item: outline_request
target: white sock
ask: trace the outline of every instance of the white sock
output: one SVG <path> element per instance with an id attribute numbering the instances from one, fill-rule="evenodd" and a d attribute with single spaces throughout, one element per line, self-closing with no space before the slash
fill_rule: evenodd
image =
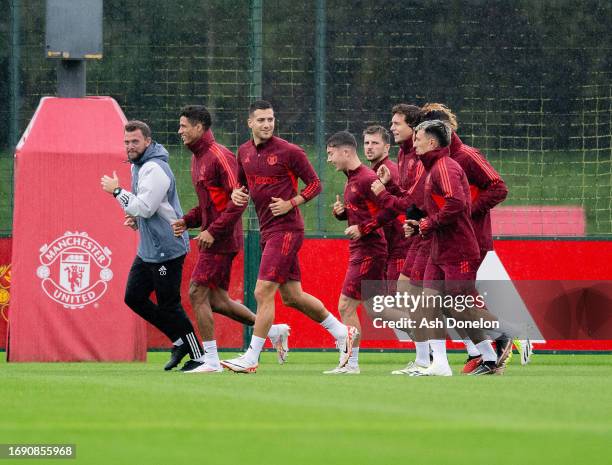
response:
<path id="1" fill-rule="evenodd" d="M 263 338 L 253 335 L 248 349 L 244 356 L 249 362 L 254 364 L 258 362 L 259 356 L 263 348 L 265 342 L 265 338 Z"/>
<path id="2" fill-rule="evenodd" d="M 481 355 L 480 351 L 478 349 L 474 343 L 468 338 L 464 339 L 463 340 L 465 346 L 469 356 L 472 357 L 476 357 Z"/>
<path id="3" fill-rule="evenodd" d="M 446 340 L 430 340 L 429 342 L 433 352 L 433 363 L 438 365 L 440 364 L 444 365 L 448 365 L 448 361 L 446 351 Z"/>
<path id="4" fill-rule="evenodd" d="M 495 351 L 492 346 L 491 341 L 485 340 L 475 345 L 483 356 L 483 361 L 488 362 L 492 361 L 493 362 L 497 362 L 497 355 Z"/>
<path id="5" fill-rule="evenodd" d="M 334 315 L 330 313 L 327 318 L 323 320 L 320 324 L 336 339 L 343 337 L 347 337 L 347 327 L 337 319 Z"/>
<path id="6" fill-rule="evenodd" d="M 272 325 L 267 335 L 267 337 L 271 339 L 271 340 L 274 338 L 278 338 L 280 331 L 279 325 Z"/>
<path id="7" fill-rule="evenodd" d="M 353 347 L 348 361 L 347 364 L 353 367 L 358 366 L 359 347 Z"/>
<path id="8" fill-rule="evenodd" d="M 182 345 L 183 345 L 183 341 L 182 338 L 180 338 L 173 342 L 173 344 L 174 346 L 179 347 Z"/>
<path id="9" fill-rule="evenodd" d="M 415 342 L 416 350 L 416 364 L 423 367 L 430 367 L 430 357 L 429 342 L 427 341 L 425 342 Z"/>
<path id="10" fill-rule="evenodd" d="M 220 363 L 217 350 L 216 339 L 211 341 L 203 341 L 204 352 L 203 361 L 208 365 L 217 369 L 220 365 Z"/>

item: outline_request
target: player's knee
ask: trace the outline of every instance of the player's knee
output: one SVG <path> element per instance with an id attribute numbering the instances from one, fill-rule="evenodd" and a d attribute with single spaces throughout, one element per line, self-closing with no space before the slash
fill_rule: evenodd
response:
<path id="1" fill-rule="evenodd" d="M 296 293 L 292 292 L 281 292 L 281 299 L 284 305 L 290 307 L 295 308 L 299 308 L 300 306 L 300 298 Z"/>
<path id="2" fill-rule="evenodd" d="M 191 303 L 197 303 L 204 299 L 208 298 L 208 288 L 203 286 L 192 283 L 189 289 L 189 298 Z"/>
<path id="3" fill-rule="evenodd" d="M 264 303 L 270 300 L 274 299 L 275 288 L 273 286 L 266 284 L 262 284 L 258 283 L 254 291 L 254 297 L 258 304 Z"/>

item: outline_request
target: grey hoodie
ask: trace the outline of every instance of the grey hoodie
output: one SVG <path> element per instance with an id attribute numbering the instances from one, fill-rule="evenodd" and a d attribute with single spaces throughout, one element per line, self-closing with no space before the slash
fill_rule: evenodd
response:
<path id="1" fill-rule="evenodd" d="M 116 197 L 126 214 L 136 217 L 140 236 L 137 255 L 145 262 L 158 263 L 164 262 L 186 254 L 189 250 L 189 240 L 187 231 L 179 238 L 174 237 L 171 222 L 181 218 L 183 214 L 176 189 L 175 177 L 168 164 L 169 155 L 166 149 L 160 144 L 153 141 L 141 157 L 132 164 L 132 192 L 124 190 Z"/>

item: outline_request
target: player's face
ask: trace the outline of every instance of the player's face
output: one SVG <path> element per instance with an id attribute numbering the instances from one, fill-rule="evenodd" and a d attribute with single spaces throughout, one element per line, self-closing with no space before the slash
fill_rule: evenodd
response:
<path id="1" fill-rule="evenodd" d="M 420 156 L 436 148 L 436 140 L 432 137 L 428 137 L 424 130 L 420 130 L 415 134 L 414 141 L 414 147 L 417 155 Z"/>
<path id="2" fill-rule="evenodd" d="M 395 143 L 402 143 L 412 138 L 413 136 L 413 130 L 411 126 L 406 123 L 404 114 L 397 113 L 393 115 L 391 122 L 390 130 L 394 137 Z"/>
<path id="3" fill-rule="evenodd" d="M 191 144 L 197 141 L 203 136 L 204 130 L 202 123 L 198 123 L 193 126 L 187 117 L 181 115 L 179 122 L 179 128 L 178 133 L 181 137 L 182 140 L 185 145 Z"/>
<path id="4" fill-rule="evenodd" d="M 141 157 L 145 151 L 151 143 L 151 138 L 145 138 L 140 129 L 130 132 L 124 132 L 124 144 L 126 149 L 127 155 L 129 160 L 134 161 Z"/>
<path id="5" fill-rule="evenodd" d="M 251 114 L 248 120 L 248 126 L 252 131 L 254 139 L 259 142 L 265 141 L 271 138 L 273 134 L 275 125 L 274 109 L 258 109 Z"/>
<path id="6" fill-rule="evenodd" d="M 333 147 L 327 146 L 327 161 L 335 167 L 336 171 L 340 171 L 344 170 L 347 164 L 347 158 L 346 150 L 342 147 Z"/>
<path id="7" fill-rule="evenodd" d="M 370 161 L 371 163 L 375 163 L 379 160 L 387 156 L 389 152 L 390 146 L 389 144 L 385 144 L 381 135 L 379 134 L 366 134 L 364 137 L 364 150 L 366 159 Z"/>

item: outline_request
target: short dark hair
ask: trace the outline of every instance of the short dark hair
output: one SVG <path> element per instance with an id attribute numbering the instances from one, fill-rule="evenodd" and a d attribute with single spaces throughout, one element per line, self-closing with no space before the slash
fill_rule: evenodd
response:
<path id="1" fill-rule="evenodd" d="M 382 139 L 384 144 L 390 144 L 390 135 L 386 128 L 379 125 L 371 125 L 366 128 L 363 132 L 363 136 L 370 135 L 379 134 Z"/>
<path id="2" fill-rule="evenodd" d="M 452 129 L 451 129 L 450 125 L 440 120 L 429 120 L 421 123 L 415 128 L 415 132 L 422 130 L 429 136 L 436 139 L 440 147 L 446 147 L 450 145 Z"/>
<path id="3" fill-rule="evenodd" d="M 330 147 L 350 146 L 357 150 L 357 142 L 354 136 L 350 132 L 346 131 L 337 132 L 328 138 L 326 145 Z"/>
<path id="4" fill-rule="evenodd" d="M 414 128 L 421 122 L 422 112 L 421 108 L 417 106 L 403 103 L 401 103 L 392 107 L 392 115 L 399 114 L 403 115 L 406 123 L 410 126 Z"/>
<path id="5" fill-rule="evenodd" d="M 202 123 L 204 130 L 208 130 L 212 125 L 212 118 L 210 113 L 206 107 L 202 105 L 189 105 L 185 106 L 181 109 L 179 117 L 184 117 L 188 119 L 191 124 L 195 126 L 198 123 Z"/>
<path id="6" fill-rule="evenodd" d="M 257 100 L 253 102 L 252 102 L 249 107 L 249 115 L 252 115 L 256 110 L 260 110 L 273 109 L 272 104 L 269 102 L 265 100 Z"/>
<path id="7" fill-rule="evenodd" d="M 142 134 L 145 138 L 151 138 L 152 134 L 150 127 L 145 123 L 139 120 L 130 120 L 125 124 L 124 128 L 125 132 L 132 132 L 140 130 Z"/>

